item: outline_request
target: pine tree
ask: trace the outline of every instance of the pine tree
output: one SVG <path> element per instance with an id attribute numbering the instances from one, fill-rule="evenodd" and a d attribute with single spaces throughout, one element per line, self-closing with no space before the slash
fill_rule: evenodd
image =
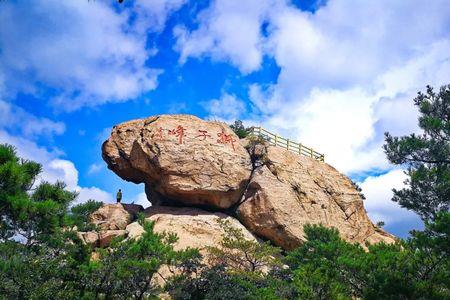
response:
<path id="1" fill-rule="evenodd" d="M 386 132 L 384 149 L 388 158 L 393 164 L 405 166 L 407 170 L 406 188 L 394 191 L 393 201 L 398 202 L 401 206 L 416 212 L 425 220 L 434 218 L 441 211 L 448 211 L 450 206 L 450 85 L 441 87 L 437 94 L 429 85 L 425 94 L 420 92 L 414 101 L 420 112 L 419 125 L 422 130 L 421 134 L 413 134 L 401 137 L 394 137 Z"/>

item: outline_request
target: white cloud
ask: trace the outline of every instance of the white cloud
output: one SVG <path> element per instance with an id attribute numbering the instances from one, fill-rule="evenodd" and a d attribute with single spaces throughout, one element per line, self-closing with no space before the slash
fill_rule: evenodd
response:
<path id="1" fill-rule="evenodd" d="M 102 170 L 104 168 L 104 164 L 102 163 L 94 163 L 89 166 L 88 173 L 90 175 L 95 174 Z"/>
<path id="2" fill-rule="evenodd" d="M 138 0 L 133 3 L 133 9 L 136 13 L 137 17 L 135 24 L 134 29 L 140 32 L 144 33 L 148 30 L 153 31 L 159 31 L 163 29 L 167 18 L 170 14 L 179 9 L 188 1 L 186 0 L 154 0 L 150 1 L 144 0 Z"/>
<path id="3" fill-rule="evenodd" d="M 94 106 L 109 102 L 123 102 L 156 88 L 157 84 L 157 76 L 162 72 L 146 65 L 147 58 L 156 53 L 154 49 L 146 49 L 146 30 L 150 25 L 160 30 L 168 14 L 179 7 L 184 2 L 174 0 L 145 2 L 141 1 L 135 3 L 133 9 L 139 9 L 134 27 L 130 26 L 131 15 L 129 10 L 118 11 L 104 1 L 57 1 L 53 0 L 28 3 L 5 2 L 1 4 L 0 19 L 5 26 L 0 27 L 0 68 L 10 97 L 19 91 L 34 94 L 40 98 L 40 86 L 49 87 L 54 91 L 51 100 L 56 109 L 72 111 L 84 106 Z"/>
<path id="4" fill-rule="evenodd" d="M 379 176 L 369 177 L 359 184 L 366 199 L 364 204 L 369 216 L 373 222 L 384 221 L 387 226 L 395 225 L 401 223 L 407 223 L 411 224 L 411 227 L 421 223 L 419 217 L 414 213 L 401 207 L 395 202 L 391 201 L 393 195 L 392 188 L 399 189 L 404 188 L 404 180 L 407 178 L 403 171 L 398 169 Z"/>
<path id="5" fill-rule="evenodd" d="M 369 3 L 356 3 L 345 0 L 328 1 L 314 14 L 302 12 L 293 7 L 286 7 L 283 11 L 272 13 L 269 55 L 273 55 L 282 70 L 278 83 L 287 87 L 292 85 L 292 81 L 297 79 L 295 90 L 302 90 L 312 84 L 324 84 L 331 87 L 371 83 L 376 77 L 393 67 L 402 66 L 406 61 L 429 51 L 430 45 L 443 39 L 448 39 L 448 16 L 450 9 L 445 1 L 435 1 L 428 3 L 421 1 L 376 1 Z"/>
<path id="6" fill-rule="evenodd" d="M 115 203 L 112 195 L 96 187 L 83 187 L 79 186 L 78 179 L 78 171 L 73 163 L 73 162 L 66 160 L 57 158 L 43 164 L 44 169 L 41 175 L 41 181 L 47 181 L 53 183 L 57 181 L 63 181 L 67 184 L 67 189 L 78 192 L 78 196 L 72 205 L 80 204 L 85 202 L 91 199 L 102 202 L 107 203 Z"/>
<path id="7" fill-rule="evenodd" d="M 69 190 L 76 190 L 78 187 L 78 171 L 75 166 L 71 161 L 60 159 L 52 159 L 51 161 L 47 162 L 43 165 L 45 169 L 41 175 L 41 180 L 51 182 L 53 183 L 59 180 L 65 182 Z"/>
<path id="8" fill-rule="evenodd" d="M 174 34 L 177 39 L 176 49 L 180 52 L 180 62 L 183 63 L 190 57 L 200 57 L 204 55 L 211 57 L 215 60 L 223 60 L 228 61 L 239 68 L 242 72 L 246 73 L 254 71 L 260 67 L 263 56 L 263 38 L 261 35 L 261 24 L 267 17 L 269 10 L 275 10 L 281 2 L 273 1 L 267 1 L 249 0 L 245 1 L 235 0 L 228 0 L 224 1 L 218 0 L 211 3 L 210 7 L 199 13 L 198 18 L 199 28 L 191 32 L 183 26 L 179 26 L 174 29 Z"/>
<path id="9" fill-rule="evenodd" d="M 219 99 L 213 99 L 209 101 L 201 103 L 205 109 L 209 114 L 209 119 L 214 119 L 221 120 L 228 123 L 234 122 L 234 120 L 239 119 L 242 114 L 246 111 L 245 104 L 234 95 L 224 93 Z"/>
<path id="10" fill-rule="evenodd" d="M 76 200 L 77 201 L 74 201 L 73 205 L 80 204 L 92 199 L 92 200 L 99 201 L 105 203 L 115 203 L 115 201 L 111 194 L 100 189 L 96 187 L 79 187 L 75 190 L 80 193 L 79 194 Z"/>
<path id="11" fill-rule="evenodd" d="M 29 138 L 31 138 L 42 135 L 49 137 L 53 135 L 59 135 L 64 133 L 66 128 L 64 123 L 53 121 L 47 118 L 39 118 L 29 113 L 23 109 L 13 104 L 0 100 L 0 128 L 19 130 L 21 134 Z"/>
<path id="12" fill-rule="evenodd" d="M 132 199 L 131 203 L 132 203 L 136 204 L 141 205 L 145 208 L 150 207 L 151 205 L 151 204 L 148 200 L 146 195 L 145 192 L 141 192 L 143 193 L 139 193 L 136 197 Z"/>

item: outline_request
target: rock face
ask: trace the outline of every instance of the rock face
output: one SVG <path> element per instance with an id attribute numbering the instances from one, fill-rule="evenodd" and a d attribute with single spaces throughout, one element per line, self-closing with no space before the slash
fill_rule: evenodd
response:
<path id="1" fill-rule="evenodd" d="M 364 244 L 366 241 L 370 243 L 383 241 L 389 243 L 394 241 L 392 236 L 377 228 L 372 224 L 365 211 L 361 197 L 350 180 L 327 164 L 308 157 L 299 155 L 274 146 L 269 146 L 258 149 L 261 160 L 260 166 L 256 167 L 242 201 L 237 210 L 239 220 L 250 230 L 260 236 L 270 240 L 285 249 L 292 249 L 300 244 L 304 239 L 303 226 L 307 224 L 321 224 L 325 226 L 337 228 L 344 239 L 348 241 Z"/>
<path id="2" fill-rule="evenodd" d="M 254 235 L 247 230 L 239 221 L 232 217 L 220 212 L 209 212 L 201 209 L 189 207 L 176 207 L 156 206 L 154 207 L 149 207 L 144 213 L 147 220 L 154 222 L 154 231 L 158 233 L 169 232 L 177 234 L 178 240 L 174 246 L 175 250 L 179 250 L 189 248 L 197 248 L 205 254 L 205 247 L 217 246 L 222 239 L 225 230 L 219 225 L 218 220 L 225 220 L 229 221 L 231 226 L 242 231 L 246 239 L 257 241 Z M 129 238 L 139 238 L 144 231 L 143 227 L 137 222 L 133 222 L 126 225 L 125 230 L 103 230 L 99 232 L 79 232 L 78 235 L 85 243 L 94 247 L 107 247 L 115 237 L 122 236 Z M 97 214 L 97 211 L 92 214 Z M 109 215 L 114 218 L 114 215 Z"/>
<path id="3" fill-rule="evenodd" d="M 77 234 L 78 236 L 84 244 L 86 244 L 94 248 L 97 247 L 99 247 L 99 233 L 95 232 L 78 232 Z"/>
<path id="4" fill-rule="evenodd" d="M 87 232 L 78 232 L 78 235 L 82 242 L 93 247 L 107 247 L 111 242 L 113 238 L 120 236 L 128 236 L 128 226 L 136 217 L 138 213 L 144 210 L 141 205 L 129 204 L 122 204 L 119 203 L 115 204 L 105 204 L 89 216 L 89 220 L 92 224 L 96 225 L 100 232 L 93 231 Z"/>
<path id="5" fill-rule="evenodd" d="M 118 203 L 119 204 L 107 204 L 102 206 L 98 210 L 91 214 L 89 218 L 90 222 L 97 226 L 102 230 L 123 230 L 131 222 L 132 216 L 129 212 L 125 210 L 122 204 Z"/>
<path id="6" fill-rule="evenodd" d="M 122 178 L 135 183 L 145 183 L 147 196 L 153 205 L 162 204 L 174 204 L 206 206 L 222 209 L 228 208 L 239 201 L 250 176 L 251 170 L 251 161 L 248 153 L 239 142 L 238 138 L 225 123 L 217 122 L 207 122 L 190 115 L 165 115 L 122 123 L 114 127 L 110 137 L 102 146 L 102 154 L 110 169 Z"/>
<path id="7" fill-rule="evenodd" d="M 158 206 L 149 208 L 145 211 L 146 219 L 154 222 L 154 231 L 159 233 L 166 232 L 171 232 L 176 233 L 179 239 L 174 246 L 175 250 L 184 249 L 188 247 L 195 248 L 199 248 L 202 252 L 206 247 L 217 246 L 222 239 L 224 232 L 223 228 L 219 225 L 218 220 L 228 220 L 231 226 L 242 231 L 246 240 L 257 240 L 238 220 L 223 213 L 217 212 L 214 213 L 195 208 L 183 207 L 170 207 Z"/>
<path id="8" fill-rule="evenodd" d="M 383 242 L 391 243 L 395 241 L 394 237 L 373 225 L 366 214 L 361 197 L 351 181 L 328 164 L 276 147 L 239 139 L 224 123 L 203 121 L 193 116 L 183 115 L 166 115 L 123 123 L 114 127 L 110 137 L 102 146 L 103 156 L 109 168 L 125 180 L 137 183 L 145 183 L 147 196 L 154 206 L 145 211 L 147 218 L 155 222 L 155 230 L 159 232 L 165 230 L 177 233 L 180 239 L 177 245 L 179 249 L 189 246 L 202 248 L 218 244 L 222 232 L 215 219 L 229 217 L 233 224 L 243 230 L 248 238 L 254 239 L 252 233 L 287 250 L 295 248 L 305 239 L 303 228 L 305 224 L 318 224 L 337 228 L 345 240 L 361 244 Z M 124 230 L 129 237 L 138 237 L 143 231 L 138 223 L 130 223 L 133 212 L 120 204 L 115 206 L 105 206 L 91 216 L 92 221 L 105 230 Z M 209 208 L 207 212 L 198 208 Z M 236 216 L 238 220 L 229 216 Z"/>

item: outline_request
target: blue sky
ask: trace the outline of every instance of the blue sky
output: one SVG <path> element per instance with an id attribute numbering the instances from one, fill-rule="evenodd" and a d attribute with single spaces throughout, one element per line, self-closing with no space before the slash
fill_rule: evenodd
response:
<path id="1" fill-rule="evenodd" d="M 125 1 L 125 5 L 118 5 L 113 1 L 9 1 L 0 2 L 0 33 L 0 141 L 15 144 L 20 154 L 45 164 L 44 180 L 64 179 L 70 188 L 80 191 L 79 202 L 92 198 L 112 202 L 115 190 L 122 187 L 126 201 L 145 203 L 142 186 L 124 182 L 107 169 L 101 158 L 101 144 L 108 136 L 112 125 L 131 119 L 166 113 L 189 113 L 205 118 L 229 121 L 239 118 L 247 124 L 261 124 L 269 129 L 307 144 L 326 154 L 327 162 L 360 183 L 367 198 L 365 206 L 373 221 L 385 220 L 387 230 L 404 237 L 410 229 L 421 227 L 418 217 L 390 201 L 392 187 L 401 188 L 404 176 L 401 168 L 389 165 L 381 149 L 385 130 L 400 135 L 418 131 L 412 98 L 427 85 L 439 86 L 450 82 L 450 7 L 447 1 L 329 1 L 234 0 L 198 1 L 179 0 Z"/>

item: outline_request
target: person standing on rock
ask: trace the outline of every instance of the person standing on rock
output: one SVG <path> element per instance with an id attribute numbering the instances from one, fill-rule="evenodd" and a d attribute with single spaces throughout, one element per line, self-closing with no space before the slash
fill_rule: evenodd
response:
<path id="1" fill-rule="evenodd" d="M 122 199 L 122 194 L 121 189 L 119 189 L 116 196 L 117 203 L 120 203 Z"/>

